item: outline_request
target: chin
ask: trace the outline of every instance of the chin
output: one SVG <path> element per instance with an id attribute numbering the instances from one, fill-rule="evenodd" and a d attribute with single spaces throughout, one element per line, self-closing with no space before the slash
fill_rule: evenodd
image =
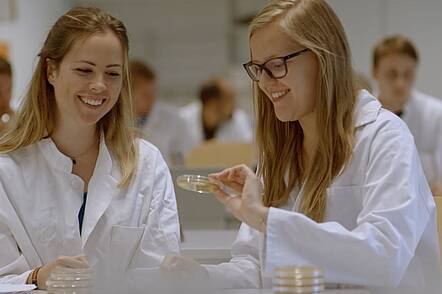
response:
<path id="1" fill-rule="evenodd" d="M 284 113 L 279 113 L 275 112 L 276 116 L 279 121 L 284 122 L 296 121 L 299 119 L 293 115 L 291 115 Z"/>
<path id="2" fill-rule="evenodd" d="M 82 124 L 86 126 L 91 126 L 95 125 L 100 121 L 102 117 L 93 116 L 82 116 L 80 119 Z"/>

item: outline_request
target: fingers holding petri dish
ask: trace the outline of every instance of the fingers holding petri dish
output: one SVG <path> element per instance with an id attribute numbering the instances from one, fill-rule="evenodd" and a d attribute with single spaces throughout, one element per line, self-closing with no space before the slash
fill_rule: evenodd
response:
<path id="1" fill-rule="evenodd" d="M 209 178 L 205 176 L 197 175 L 181 175 L 176 178 L 177 185 L 181 188 L 185 190 L 196 192 L 202 194 L 212 193 L 216 190 L 219 189 L 228 194 L 229 196 L 234 197 L 240 196 L 240 193 L 225 185 L 220 181 L 213 178 Z"/>

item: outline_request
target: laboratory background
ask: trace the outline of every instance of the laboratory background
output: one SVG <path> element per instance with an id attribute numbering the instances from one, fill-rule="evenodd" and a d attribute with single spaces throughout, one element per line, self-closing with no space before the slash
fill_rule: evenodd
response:
<path id="1" fill-rule="evenodd" d="M 256 121 L 254 114 L 252 83 L 242 65 L 250 60 L 249 41 L 249 23 L 268 1 L 262 0 L 99 0 L 92 1 L 76 0 L 0 0 L 0 56 L 8 60 L 12 68 L 10 108 L 12 112 L 17 109 L 29 83 L 37 60 L 37 54 L 49 30 L 58 17 L 74 6 L 93 6 L 104 10 L 123 21 L 128 30 L 132 78 L 140 83 L 141 101 L 143 89 L 152 95 L 152 101 L 140 104 L 145 110 L 135 111 L 136 124 L 144 137 L 159 148 L 170 170 L 174 185 L 181 230 L 181 254 L 193 258 L 201 264 L 217 264 L 231 259 L 231 247 L 237 235 L 240 223 L 225 206 L 220 203 L 209 193 L 196 193 L 182 188 L 177 178 L 184 175 L 207 175 L 237 164 L 245 164 L 254 170 L 258 164 L 254 141 Z M 372 55 L 373 49 L 383 38 L 394 35 L 401 35 L 412 41 L 420 55 L 414 88 L 442 102 L 442 0 L 328 0 L 342 22 L 351 48 L 353 65 L 366 89 L 373 93 L 378 91 L 373 75 Z M 201 127 L 205 104 L 208 112 L 217 117 L 217 133 Z M 224 96 L 223 106 L 210 104 L 212 96 Z M 442 214 L 442 197 L 435 192 L 434 199 Z M 435 137 L 441 137 L 442 133 L 435 133 Z M 437 223 L 442 226 L 440 215 Z M 155 113 L 146 118 L 151 111 Z"/>

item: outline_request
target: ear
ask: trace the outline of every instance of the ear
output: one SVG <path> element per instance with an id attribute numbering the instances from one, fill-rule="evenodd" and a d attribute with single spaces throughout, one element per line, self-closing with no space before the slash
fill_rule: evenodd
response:
<path id="1" fill-rule="evenodd" d="M 57 72 L 56 71 L 56 66 L 53 60 L 49 58 L 46 59 L 47 74 L 47 78 L 50 84 L 53 85 L 54 85 Z"/>

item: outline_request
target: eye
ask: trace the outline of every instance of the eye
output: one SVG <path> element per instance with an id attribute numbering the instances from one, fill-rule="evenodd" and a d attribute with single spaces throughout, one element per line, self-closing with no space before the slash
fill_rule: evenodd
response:
<path id="1" fill-rule="evenodd" d="M 273 60 L 268 63 L 267 62 L 267 66 L 270 70 L 274 71 L 272 70 L 280 70 L 284 68 L 284 62 L 283 62 L 279 60 Z"/>
<path id="2" fill-rule="evenodd" d="M 92 72 L 92 70 L 85 68 L 77 68 L 74 70 L 81 74 L 87 74 Z"/>
<path id="3" fill-rule="evenodd" d="M 107 72 L 107 76 L 108 75 L 111 77 L 117 77 L 121 76 L 121 74 L 117 72 Z"/>

